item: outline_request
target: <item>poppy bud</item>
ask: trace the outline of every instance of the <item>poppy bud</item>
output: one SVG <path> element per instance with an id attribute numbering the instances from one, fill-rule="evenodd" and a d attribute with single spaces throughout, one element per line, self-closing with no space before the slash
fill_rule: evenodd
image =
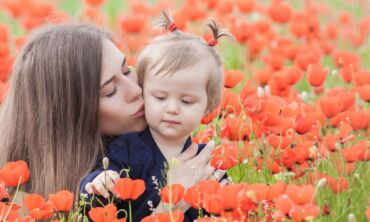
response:
<path id="1" fill-rule="evenodd" d="M 265 88 L 265 93 L 269 96 L 271 96 L 271 91 L 270 86 L 266 85 Z"/>
<path id="2" fill-rule="evenodd" d="M 352 213 L 351 212 L 348 216 L 348 222 L 356 222 L 356 219 L 354 214 Z"/>
<path id="3" fill-rule="evenodd" d="M 259 98 L 262 98 L 264 96 L 264 92 L 263 88 L 259 86 L 257 89 L 257 93 Z"/>
<path id="4" fill-rule="evenodd" d="M 317 184 L 316 189 L 317 190 L 322 187 L 325 186 L 325 185 L 327 181 L 327 179 L 325 178 L 321 178 Z"/>
<path id="5" fill-rule="evenodd" d="M 109 164 L 109 159 L 106 157 L 104 157 L 102 161 L 103 162 L 103 166 L 104 170 L 108 170 Z"/>

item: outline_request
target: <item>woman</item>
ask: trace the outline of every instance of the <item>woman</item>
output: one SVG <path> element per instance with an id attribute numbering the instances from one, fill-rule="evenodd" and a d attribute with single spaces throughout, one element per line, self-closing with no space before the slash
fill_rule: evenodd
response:
<path id="1" fill-rule="evenodd" d="M 28 163 L 31 173 L 29 181 L 26 185 L 24 191 L 31 193 L 36 193 L 46 196 L 59 190 L 66 189 L 77 192 L 81 178 L 92 170 L 93 166 L 103 157 L 106 143 L 110 137 L 130 132 L 141 131 L 147 126 L 143 114 L 143 107 L 142 90 L 137 84 L 136 75 L 128 68 L 125 57 L 111 40 L 111 36 L 105 31 L 90 25 L 82 24 L 65 24 L 42 28 L 31 35 L 16 59 L 11 76 L 9 91 L 6 99 L 1 109 L 0 120 L 0 167 L 9 161 L 24 160 Z M 204 175 L 203 179 L 211 176 L 209 172 L 203 172 L 210 156 L 210 150 L 204 150 L 200 158 L 193 158 L 195 154 L 191 149 L 177 158 L 182 161 L 172 172 L 172 181 L 180 183 L 197 183 L 193 175 L 198 174 Z"/>

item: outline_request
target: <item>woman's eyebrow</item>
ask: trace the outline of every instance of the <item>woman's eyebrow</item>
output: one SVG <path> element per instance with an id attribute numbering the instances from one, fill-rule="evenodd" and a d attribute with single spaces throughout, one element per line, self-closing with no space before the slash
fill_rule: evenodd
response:
<path id="1" fill-rule="evenodd" d="M 106 85 L 113 81 L 115 77 L 116 76 L 112 76 L 112 77 L 103 83 L 100 88 L 102 88 Z"/>

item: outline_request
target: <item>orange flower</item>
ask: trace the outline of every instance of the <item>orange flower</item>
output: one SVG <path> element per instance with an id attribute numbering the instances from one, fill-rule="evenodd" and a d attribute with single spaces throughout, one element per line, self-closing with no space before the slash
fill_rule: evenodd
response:
<path id="1" fill-rule="evenodd" d="M 289 215 L 293 220 L 298 222 L 303 221 L 307 218 L 316 218 L 320 213 L 320 208 L 314 204 L 306 204 L 308 205 L 300 206 L 294 206 L 289 213 Z"/>
<path id="2" fill-rule="evenodd" d="M 18 205 L 14 204 L 8 205 L 10 204 L 3 203 L 1 200 L 0 202 L 0 221 L 14 221 L 19 219 L 18 210 L 21 208 Z M 9 215 L 5 218 L 6 215 L 4 214 L 7 212 L 9 212 Z"/>
<path id="3" fill-rule="evenodd" d="M 340 97 L 334 97 L 322 96 L 319 102 L 321 110 L 323 113 L 327 118 L 331 118 L 338 114 L 342 109 L 342 101 Z"/>
<path id="4" fill-rule="evenodd" d="M 65 211 L 67 212 L 71 210 L 73 205 L 73 193 L 70 193 L 72 192 L 66 190 L 62 190 L 55 194 L 49 194 L 49 199 L 52 203 L 56 211 Z"/>
<path id="5" fill-rule="evenodd" d="M 115 205 L 111 203 L 104 207 L 100 207 L 92 208 L 89 212 L 89 217 L 95 222 L 124 222 L 126 221 L 125 217 L 124 219 L 117 219 L 117 209 Z"/>
<path id="6" fill-rule="evenodd" d="M 266 69 L 257 70 L 254 75 L 253 77 L 254 79 L 258 84 L 263 86 L 267 84 L 272 75 L 272 70 L 269 68 L 264 68 Z"/>
<path id="7" fill-rule="evenodd" d="M 296 132 L 300 134 L 304 134 L 310 131 L 316 123 L 317 118 L 315 113 L 311 114 L 308 114 L 304 116 L 305 115 L 299 114 L 297 115 L 295 123 L 295 128 Z"/>
<path id="8" fill-rule="evenodd" d="M 255 5 L 256 5 L 255 0 L 236 0 L 236 4 L 241 12 L 245 13 L 249 13 L 250 12 L 254 9 Z"/>
<path id="9" fill-rule="evenodd" d="M 30 174 L 28 167 L 26 162 L 22 160 L 19 161 L 11 162 L 6 163 L 4 167 L 0 170 L 0 178 L 4 181 L 7 186 L 12 186 L 14 187 L 18 185 L 18 183 L 23 184 L 27 182 Z"/>
<path id="10" fill-rule="evenodd" d="M 368 208 L 366 210 L 366 215 L 369 221 L 370 219 L 370 206 L 368 206 Z"/>
<path id="11" fill-rule="evenodd" d="M 213 121 L 211 120 L 213 120 L 216 115 L 217 117 L 217 115 L 219 111 L 217 107 L 215 110 L 214 110 L 206 116 L 203 116 L 201 120 L 202 125 L 203 124 L 207 124 L 211 122 Z"/>
<path id="12" fill-rule="evenodd" d="M 11 198 L 10 197 L 10 194 L 8 193 L 4 182 L 0 180 L 0 200 L 7 199 Z"/>
<path id="13" fill-rule="evenodd" d="M 223 210 L 222 205 L 222 201 L 220 196 L 216 194 L 209 194 L 207 193 L 203 195 L 203 208 L 208 212 L 214 214 L 220 214 Z"/>
<path id="14" fill-rule="evenodd" d="M 50 218 L 53 214 L 53 207 L 51 203 L 49 202 L 45 202 L 45 199 L 41 196 L 37 194 L 30 194 L 25 196 L 24 201 L 24 205 L 27 209 L 29 211 L 29 215 L 36 220 L 45 219 L 46 219 Z"/>
<path id="15" fill-rule="evenodd" d="M 370 71 L 360 70 L 361 71 L 354 72 L 354 81 L 356 85 L 357 86 L 361 86 L 370 84 Z"/>
<path id="16" fill-rule="evenodd" d="M 119 23 L 122 31 L 126 33 L 138 33 L 143 31 L 146 27 L 147 20 L 146 16 L 142 15 L 124 15 L 126 16 L 121 16 L 119 19 Z"/>
<path id="17" fill-rule="evenodd" d="M 86 3 L 93 6 L 97 7 L 101 5 L 106 1 L 104 0 L 85 0 Z"/>
<path id="18" fill-rule="evenodd" d="M 282 195 L 281 195 L 275 199 L 275 204 L 276 208 L 283 212 L 284 214 L 288 214 L 290 211 L 294 206 L 294 202 L 290 199 L 288 195 L 284 194 Z"/>
<path id="19" fill-rule="evenodd" d="M 368 85 L 364 85 L 357 88 L 357 90 L 359 94 L 361 99 L 367 102 L 370 102 L 370 84 L 366 84 Z"/>
<path id="20" fill-rule="evenodd" d="M 369 113 L 368 113 L 364 111 L 355 111 L 348 113 L 348 117 L 350 120 L 351 125 L 354 130 L 363 129 L 365 129 L 369 127 L 370 123 L 370 117 Z"/>
<path id="21" fill-rule="evenodd" d="M 266 139 L 266 141 L 276 149 L 280 148 L 283 149 L 287 147 L 288 145 L 292 143 L 293 139 L 293 137 L 291 136 L 280 136 L 273 134 L 269 134 Z"/>
<path id="22" fill-rule="evenodd" d="M 145 190 L 145 185 L 144 181 L 140 179 L 134 180 L 133 180 L 129 178 L 121 178 L 115 183 L 114 188 L 116 192 L 117 192 L 121 200 L 136 200 Z"/>
<path id="23" fill-rule="evenodd" d="M 327 177 L 327 182 L 328 186 L 332 191 L 334 193 L 339 193 L 344 191 L 348 189 L 348 180 L 342 176 L 341 176 L 336 180 L 330 177 Z"/>
<path id="24" fill-rule="evenodd" d="M 268 11 L 269 15 L 275 22 L 282 23 L 286 23 L 291 19 L 292 13 L 291 7 L 283 1 L 277 0 L 275 0 L 269 8 Z"/>
<path id="25" fill-rule="evenodd" d="M 236 165 L 239 161 L 238 160 L 238 156 L 239 152 L 237 145 L 231 143 L 229 144 L 223 144 L 215 148 L 215 149 L 212 154 L 211 165 L 211 166 L 216 168 L 219 169 L 226 170 L 231 168 Z"/>
<path id="26" fill-rule="evenodd" d="M 176 210 L 171 212 L 159 213 L 154 215 L 148 216 L 142 219 L 141 222 L 182 222 L 184 219 L 184 213 L 180 210 Z"/>
<path id="27" fill-rule="evenodd" d="M 244 77 L 244 73 L 242 71 L 238 70 L 225 70 L 224 73 L 224 86 L 228 88 L 233 88 L 242 81 Z"/>
<path id="28" fill-rule="evenodd" d="M 326 78 L 327 72 L 327 70 L 320 64 L 310 64 L 308 67 L 307 73 L 308 77 L 308 81 L 310 85 L 317 87 L 321 86 L 324 82 Z"/>
<path id="29" fill-rule="evenodd" d="M 191 205 L 196 209 L 203 208 L 203 202 L 204 194 L 206 193 L 211 194 L 215 194 L 220 186 L 220 185 L 217 181 L 211 180 L 205 180 L 198 183 L 198 184 L 187 189 L 184 198 L 185 201 Z"/>
<path id="30" fill-rule="evenodd" d="M 172 185 L 168 185 L 162 189 L 160 191 L 161 198 L 164 203 L 171 203 L 175 204 L 181 200 L 183 198 L 185 190 L 183 186 L 180 184 L 170 184 Z"/>
<path id="31" fill-rule="evenodd" d="M 293 185 L 287 185 L 286 189 L 286 193 L 295 204 L 300 205 L 304 205 L 310 203 L 312 203 L 314 197 L 315 191 L 315 187 L 314 189 L 313 185 L 305 185 L 301 186 Z"/>

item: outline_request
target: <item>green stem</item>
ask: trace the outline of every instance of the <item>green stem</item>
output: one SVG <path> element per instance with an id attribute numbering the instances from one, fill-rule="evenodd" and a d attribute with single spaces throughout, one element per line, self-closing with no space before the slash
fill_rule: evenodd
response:
<path id="1" fill-rule="evenodd" d="M 132 222 L 132 213 L 131 206 L 131 202 L 130 200 L 128 204 L 129 206 L 129 221 Z"/>
<path id="2" fill-rule="evenodd" d="M 22 178 L 22 175 L 19 179 L 16 191 L 15 190 L 14 196 L 10 205 L 9 209 L 4 218 L 1 219 L 5 221 L 6 221 L 6 219 L 9 215 L 11 211 L 12 205 L 14 204 L 16 196 L 18 192 L 20 187 L 20 183 Z M 2 211 L 2 213 L 1 216 L 3 213 Z"/>

